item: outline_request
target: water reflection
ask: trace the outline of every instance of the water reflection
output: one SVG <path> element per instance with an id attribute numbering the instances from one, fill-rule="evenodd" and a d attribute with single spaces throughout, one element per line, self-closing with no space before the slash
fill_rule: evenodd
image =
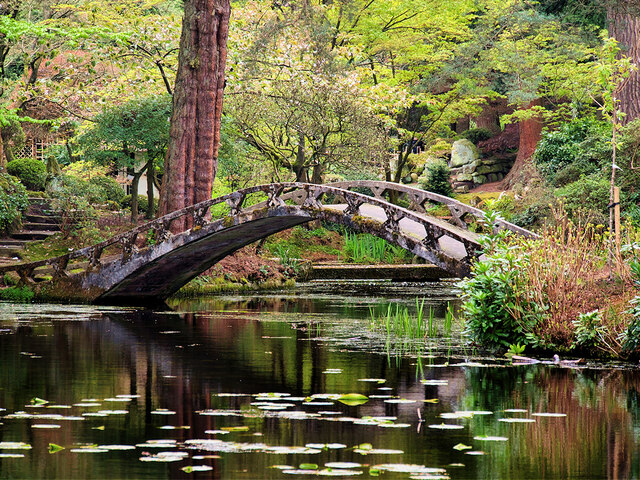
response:
<path id="1" fill-rule="evenodd" d="M 27 442 L 34 448 L 22 451 L 0 449 L 0 454 L 23 453 L 25 458 L 0 458 L 0 478 L 188 478 L 194 476 L 180 469 L 188 465 L 209 465 L 214 470 L 196 474 L 202 478 L 293 478 L 270 465 L 279 464 L 354 462 L 366 465 L 358 469 L 367 477 L 370 466 L 383 463 L 415 464 L 445 469 L 451 478 L 638 478 L 638 370 L 597 368 L 567 369 L 544 365 L 512 367 L 502 363 L 477 367 L 463 359 L 423 359 L 423 376 L 416 376 L 416 358 L 403 358 L 398 362 L 351 346 L 372 341 L 364 325 L 370 301 L 324 297 L 314 300 L 281 297 L 270 303 L 265 297 L 205 304 L 183 303 L 173 307 L 182 312 L 118 311 L 83 309 L 70 312 L 44 306 L 0 311 L 0 408 L 5 408 L 0 427 L 0 442 Z M 220 439 L 224 444 L 204 444 L 202 452 L 182 446 L 170 449 L 219 458 L 190 459 L 164 464 L 139 461 L 159 451 L 149 447 L 95 454 L 70 452 L 77 445 L 137 445 L 156 439 L 174 439 L 179 443 L 194 439 Z M 373 448 L 403 450 L 403 454 L 372 454 L 364 456 L 349 448 L 327 449 L 315 454 L 263 453 L 257 445 L 302 447 L 308 443 L 354 446 L 369 442 Z M 313 394 L 341 394 L 353 392 L 372 397 L 362 406 L 347 406 L 330 397 L 304 401 Z M 84 416 L 82 421 L 10 417 L 18 411 L 79 417 L 104 411 L 125 410 L 129 413 Z M 282 410 L 263 409 L 254 395 L 263 392 L 283 392 L 294 398 L 266 402 L 292 404 Z M 491 411 L 487 414 L 447 420 L 439 415 L 457 411 Z M 486 454 L 475 457 L 453 448 L 461 443 Z M 58 407 L 32 407 L 29 402 L 36 396 Z M 362 422 L 362 417 L 395 417 L 386 423 Z M 428 427 L 445 423 L 464 427 L 453 431 Z M 59 429 L 34 429 L 38 423 L 58 423 Z M 99 400 L 100 407 L 73 406 L 90 399 Z M 65 446 L 65 450 L 49 455 L 49 443 Z M 385 478 L 410 478 L 408 473 L 385 473 Z M 533 413 L 567 414 L 559 417 L 537 416 Z M 482 437 L 506 437 L 507 441 L 489 441 Z M 251 444 L 255 450 L 242 450 L 237 444 Z M 404 403 L 387 403 L 389 395 Z M 248 430 L 230 431 L 224 429 L 243 426 Z"/>

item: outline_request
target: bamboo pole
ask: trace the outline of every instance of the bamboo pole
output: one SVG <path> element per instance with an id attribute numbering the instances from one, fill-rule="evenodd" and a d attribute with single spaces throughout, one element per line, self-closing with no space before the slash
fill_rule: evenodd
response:
<path id="1" fill-rule="evenodd" d="M 620 254 L 621 242 L 621 236 L 620 213 L 620 191 L 619 187 L 614 187 L 614 202 L 613 200 L 614 207 L 615 235 L 616 255 L 619 259 Z"/>

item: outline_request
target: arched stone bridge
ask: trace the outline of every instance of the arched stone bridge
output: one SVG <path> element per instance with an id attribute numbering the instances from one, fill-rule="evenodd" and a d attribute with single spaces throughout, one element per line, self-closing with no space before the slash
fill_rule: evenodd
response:
<path id="1" fill-rule="evenodd" d="M 369 181 L 355 181 L 323 185 L 299 183 L 280 183 L 251 187 L 188 207 L 152 221 L 103 242 L 58 257 L 35 262 L 0 267 L 0 273 L 17 272 L 22 283 L 34 285 L 45 298 L 118 304 L 151 304 L 165 299 L 196 276 L 240 248 L 277 232 L 317 219 L 343 224 L 356 231 L 370 233 L 402 247 L 459 278 L 469 274 L 472 259 L 479 254 L 478 234 L 468 231 L 469 222 L 482 223 L 484 212 L 447 197 L 394 183 Z M 193 219 L 193 228 L 177 234 L 170 233 L 171 221 L 187 215 Z M 447 220 L 429 215 L 424 208 L 427 203 L 445 204 L 451 213 Z M 507 222 L 501 221 L 496 225 L 527 237 L 535 234 Z M 409 207 L 404 208 L 388 202 L 384 196 L 393 190 Z M 52 280 L 36 283 L 36 275 L 48 272 Z"/>

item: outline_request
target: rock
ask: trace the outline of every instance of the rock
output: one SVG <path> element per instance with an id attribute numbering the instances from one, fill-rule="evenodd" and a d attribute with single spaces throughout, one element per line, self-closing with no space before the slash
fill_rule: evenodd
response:
<path id="1" fill-rule="evenodd" d="M 470 174 L 475 172 L 478 166 L 474 165 L 478 162 L 474 162 L 472 163 L 461 167 L 461 172 L 464 174 Z"/>
<path id="2" fill-rule="evenodd" d="M 502 172 L 504 168 L 500 165 L 482 165 L 476 169 L 476 173 L 480 175 L 484 175 L 488 174 Z"/>
<path id="3" fill-rule="evenodd" d="M 488 178 L 484 175 L 473 175 L 473 182 L 476 184 L 482 184 L 487 183 Z"/>
<path id="4" fill-rule="evenodd" d="M 461 139 L 454 142 L 452 148 L 450 166 L 455 168 L 470 164 L 474 162 L 480 158 L 478 150 L 472 142 L 466 139 Z"/>
<path id="5" fill-rule="evenodd" d="M 490 173 L 487 177 L 489 182 L 497 182 L 498 180 L 498 175 L 495 173 Z"/>
<path id="6" fill-rule="evenodd" d="M 466 182 L 464 181 L 472 182 L 473 180 L 473 175 L 470 173 L 461 173 L 456 176 L 456 180 L 459 182 Z"/>

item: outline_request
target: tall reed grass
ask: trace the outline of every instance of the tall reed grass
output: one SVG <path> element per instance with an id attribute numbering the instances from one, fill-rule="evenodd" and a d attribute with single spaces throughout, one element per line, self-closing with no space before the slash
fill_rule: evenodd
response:
<path id="1" fill-rule="evenodd" d="M 407 253 L 403 248 L 390 244 L 385 240 L 369 234 L 356 234 L 347 232 L 344 236 L 345 247 L 344 248 L 347 260 L 357 263 L 384 262 L 393 263 L 399 259 L 406 259 Z"/>
<path id="2" fill-rule="evenodd" d="M 445 337 L 450 337 L 452 332 L 453 324 L 453 314 L 450 308 L 447 309 L 444 321 L 439 329 L 437 320 L 434 310 L 430 307 L 425 311 L 425 300 L 416 299 L 416 311 L 415 315 L 410 314 L 408 307 L 390 303 L 386 306 L 388 307 L 380 313 L 378 309 L 370 307 L 370 328 L 374 331 L 382 331 L 389 337 L 394 337 L 402 339 L 417 340 L 423 340 L 428 338 Z"/>

